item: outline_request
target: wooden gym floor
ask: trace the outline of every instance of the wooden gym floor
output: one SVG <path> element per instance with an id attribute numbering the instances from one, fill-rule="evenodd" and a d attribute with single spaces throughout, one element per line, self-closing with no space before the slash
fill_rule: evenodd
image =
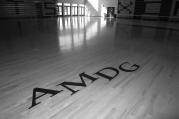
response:
<path id="1" fill-rule="evenodd" d="M 99 18 L 81 17 L 63 18 L 26 19 L 22 20 L 1 20 L 0 23 L 0 88 L 0 119 L 179 119 L 179 30 L 178 23 L 150 21 L 128 20 L 120 20 Z M 84 79 L 86 86 L 68 86 L 74 90 L 81 90 L 71 96 L 71 91 L 62 86 L 56 86 L 64 82 L 81 82 L 79 75 L 83 72 L 98 79 L 92 83 L 89 79 Z M 49 89 L 59 91 L 64 90 L 52 97 L 51 94 L 46 94 L 36 99 L 36 103 L 41 102 L 41 103 L 30 108 L 32 104 L 33 88 Z M 104 77 L 93 74 L 106 67 L 112 67 L 118 70 L 119 74 L 110 81 Z M 140 66 L 136 71 L 130 72 L 126 72 L 119 69 L 119 66 L 125 62 L 128 62 L 125 68 L 131 69 L 133 64 Z M 106 70 L 102 72 L 111 76 L 116 72 L 110 70 Z M 35 93 L 39 96 L 44 92 Z"/>

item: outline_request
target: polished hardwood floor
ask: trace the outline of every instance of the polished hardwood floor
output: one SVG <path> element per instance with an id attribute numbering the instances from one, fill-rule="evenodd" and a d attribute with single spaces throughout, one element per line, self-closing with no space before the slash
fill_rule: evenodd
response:
<path id="1" fill-rule="evenodd" d="M 67 17 L 63 18 L 26 19 L 2 20 L 0 22 L 0 103 L 0 119 L 179 119 L 179 28 L 179 24 L 174 22 L 142 21 L 138 20 L 112 19 L 81 17 Z M 64 82 L 81 82 L 79 75 L 83 72 L 98 79 L 91 84 L 90 80 L 85 79 L 86 86 L 68 86 L 74 90 L 81 90 L 71 96 L 71 91 L 62 86 L 56 86 Z M 29 109 L 32 104 L 34 88 L 50 89 L 58 91 L 63 90 L 62 92 L 57 94 L 52 97 L 51 94 L 46 94 L 35 100 L 42 103 L 36 105 Z M 110 81 L 103 77 L 93 74 L 106 67 L 112 67 L 118 70 L 119 74 Z M 125 62 L 130 63 L 124 67 L 131 69 L 130 65 L 136 64 L 140 66 L 138 70 L 131 72 L 127 72 L 119 70 L 119 66 Z M 114 72 L 107 70 L 103 73 L 114 76 Z M 37 92 L 37 95 L 43 94 L 43 92 Z"/>

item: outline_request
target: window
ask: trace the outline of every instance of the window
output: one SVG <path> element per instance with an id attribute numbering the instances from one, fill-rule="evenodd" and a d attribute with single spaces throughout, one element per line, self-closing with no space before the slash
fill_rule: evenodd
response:
<path id="1" fill-rule="evenodd" d="M 72 4 L 72 12 L 73 14 L 71 15 L 78 15 L 78 5 L 76 4 Z"/>
<path id="2" fill-rule="evenodd" d="M 65 16 L 69 16 L 70 14 L 70 4 L 68 3 L 64 3 L 64 14 Z"/>
<path id="3" fill-rule="evenodd" d="M 57 3 L 57 15 L 61 16 L 62 14 L 62 3 Z"/>

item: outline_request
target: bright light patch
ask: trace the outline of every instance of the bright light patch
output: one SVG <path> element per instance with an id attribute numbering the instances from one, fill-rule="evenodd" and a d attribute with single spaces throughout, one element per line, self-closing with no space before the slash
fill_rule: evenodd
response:
<path id="1" fill-rule="evenodd" d="M 61 3 L 57 3 L 58 6 L 61 6 L 63 4 Z"/>
<path id="2" fill-rule="evenodd" d="M 91 5 L 93 6 L 96 11 L 98 11 L 99 1 L 100 0 L 88 0 Z"/>
<path id="3" fill-rule="evenodd" d="M 84 34 L 82 33 L 77 33 L 73 35 L 74 41 L 74 47 L 78 47 L 82 45 L 83 45 L 84 39 Z"/>
<path id="4" fill-rule="evenodd" d="M 106 20 L 103 18 L 101 18 L 101 28 L 105 27 L 106 25 Z"/>
<path id="5" fill-rule="evenodd" d="M 70 35 L 66 35 L 62 36 L 59 36 L 59 45 L 60 49 L 64 51 L 65 50 L 71 50 L 72 48 L 72 39 Z"/>
<path id="6" fill-rule="evenodd" d="M 105 17 L 105 14 L 107 14 L 107 10 L 102 4 L 101 6 L 101 16 L 104 17 Z"/>
<path id="7" fill-rule="evenodd" d="M 57 21 L 58 26 L 57 26 L 60 31 L 64 30 L 63 29 L 63 25 L 62 18 L 58 18 Z"/>
<path id="8" fill-rule="evenodd" d="M 87 29 L 86 38 L 88 40 L 89 40 L 94 36 L 97 34 L 98 28 L 98 22 L 97 21 Z"/>

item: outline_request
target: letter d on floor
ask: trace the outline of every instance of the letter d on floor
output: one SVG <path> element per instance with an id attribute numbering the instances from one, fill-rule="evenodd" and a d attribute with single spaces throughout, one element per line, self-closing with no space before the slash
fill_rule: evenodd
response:
<path id="1" fill-rule="evenodd" d="M 112 67 L 106 67 L 108 68 L 104 68 L 97 72 L 95 74 L 105 78 L 109 80 L 110 81 L 116 77 L 119 73 L 120 72 L 116 69 Z M 113 75 L 105 73 L 103 72 L 106 71 L 112 71 L 116 73 Z"/>

